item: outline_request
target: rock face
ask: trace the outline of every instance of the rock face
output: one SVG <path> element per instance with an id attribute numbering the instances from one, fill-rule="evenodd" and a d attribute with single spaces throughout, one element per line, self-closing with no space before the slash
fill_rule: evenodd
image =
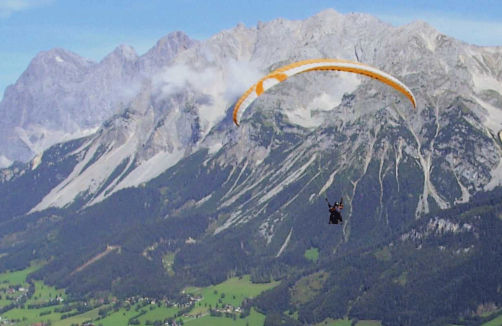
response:
<path id="1" fill-rule="evenodd" d="M 64 50 L 54 50 L 38 55 L 16 85 L 9 88 L 1 105 L 4 156 L 10 160 L 30 157 L 36 152 L 34 146 L 50 133 L 85 133 L 106 120 L 77 150 L 79 161 L 69 175 L 31 210 L 70 206 L 77 198 L 91 206 L 119 190 L 147 182 L 192 153 L 207 148 L 210 164 L 200 169 L 230 168 L 229 180 L 242 174 L 221 198 L 208 200 L 220 208 L 237 207 L 231 217 L 216 228 L 215 234 L 261 215 L 260 233 L 270 243 L 275 232 L 275 225 L 286 218 L 285 207 L 300 199 L 312 204 L 325 195 L 347 197 L 346 217 L 373 215 L 381 235 L 394 227 L 403 214 L 411 218 L 438 208 L 446 208 L 469 199 L 475 192 L 499 185 L 502 179 L 501 148 L 496 135 L 502 127 L 502 48 L 472 46 L 441 34 L 425 23 L 419 22 L 395 28 L 368 15 L 358 14 L 342 15 L 330 9 L 304 21 L 273 20 L 248 29 L 241 25 L 217 34 L 203 42 L 194 42 L 180 32 L 170 34 L 139 59 L 127 45 L 119 47 L 99 64 L 90 63 Z M 364 62 L 390 73 L 406 83 L 417 97 L 418 108 L 415 112 L 404 97 L 377 81 L 349 74 L 328 72 L 305 74 L 291 79 L 260 97 L 244 117 L 241 128 L 233 127 L 229 115 L 230 108 L 241 93 L 266 72 L 293 61 L 320 57 L 339 58 Z M 368 224 L 357 228 L 344 227 L 344 238 L 374 227 Z M 286 194 L 289 199 L 282 202 L 270 212 L 270 204 Z"/>
<path id="2" fill-rule="evenodd" d="M 4 166 L 13 161 L 28 161 L 34 156 L 55 143 L 93 133 L 108 118 L 122 109 L 121 103 L 127 103 L 138 93 L 143 79 L 168 64 L 178 52 L 182 52 L 196 43 L 181 32 L 176 32 L 165 37 L 145 55 L 138 57 L 133 48 L 125 45 L 119 46 L 99 63 L 90 62 L 75 54 L 61 48 L 39 53 L 31 62 L 28 67 L 15 84 L 7 87 L 3 100 L 0 104 L 0 158 L 0 166 Z"/>

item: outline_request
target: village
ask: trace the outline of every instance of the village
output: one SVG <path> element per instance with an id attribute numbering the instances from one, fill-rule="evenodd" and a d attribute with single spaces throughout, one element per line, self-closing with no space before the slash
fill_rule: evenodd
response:
<path id="1" fill-rule="evenodd" d="M 28 319 L 22 316 L 22 312 L 34 311 L 43 308 L 50 309 L 39 313 L 39 318 L 54 313 L 61 313 L 60 320 L 80 315 L 92 310 L 99 310 L 98 317 L 80 324 L 76 323 L 70 325 L 81 326 L 95 326 L 104 325 L 101 321 L 107 317 L 122 310 L 129 311 L 133 308 L 136 313 L 127 323 L 131 325 L 142 325 L 138 318 L 146 314 L 150 310 L 161 307 L 172 308 L 177 312 L 173 315 L 166 315 L 162 320 L 146 321 L 143 325 L 152 325 L 179 326 L 188 321 L 210 315 L 214 317 L 233 318 L 234 320 L 242 316 L 243 311 L 242 307 L 223 302 L 225 294 L 221 293 L 217 303 L 213 304 L 204 302 L 204 296 L 184 293 L 183 302 L 177 302 L 165 298 L 161 300 L 146 297 L 136 296 L 122 300 L 115 298 L 102 298 L 85 302 L 66 302 L 63 296 L 51 294 L 47 297 L 43 297 L 35 292 L 35 286 L 32 291 L 27 287 L 10 285 L 6 288 L 0 288 L 0 302 L 5 304 L 0 306 L 0 325 L 16 325 L 21 324 L 31 326 L 49 326 L 55 323 L 54 318 L 27 324 Z M 5 318 L 5 313 L 14 309 L 19 312 L 19 318 Z M 212 294 L 217 295 L 217 289 Z"/>

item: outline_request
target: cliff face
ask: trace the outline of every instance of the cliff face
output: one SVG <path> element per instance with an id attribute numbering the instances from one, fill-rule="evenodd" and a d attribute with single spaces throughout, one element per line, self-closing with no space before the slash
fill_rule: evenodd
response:
<path id="1" fill-rule="evenodd" d="M 8 87 L 0 104 L 0 157 L 4 158 L 1 166 L 6 166 L 9 162 L 18 161 L 26 162 L 55 143 L 81 137 L 95 132 L 102 123 L 123 108 L 121 103 L 127 103 L 137 94 L 145 78 L 168 64 L 178 52 L 182 52 L 196 43 L 181 32 L 175 32 L 162 39 L 145 55 L 138 57 L 133 48 L 125 45 L 119 46 L 99 63 L 90 62 L 76 54 L 62 49 L 55 49 L 40 53 L 34 58 L 15 84 Z"/>

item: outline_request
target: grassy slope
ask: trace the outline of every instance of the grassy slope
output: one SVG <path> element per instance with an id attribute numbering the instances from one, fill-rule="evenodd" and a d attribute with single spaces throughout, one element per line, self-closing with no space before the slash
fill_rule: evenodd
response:
<path id="1" fill-rule="evenodd" d="M 217 285 L 204 288 L 187 288 L 186 292 L 195 295 L 203 296 L 203 299 L 197 303 L 194 310 L 198 308 L 200 303 L 200 307 L 204 307 L 206 303 L 208 308 L 210 304 L 214 309 L 217 303 L 220 307 L 223 304 L 230 304 L 236 307 L 240 306 L 242 302 L 245 298 L 253 298 L 262 292 L 271 288 L 279 284 L 279 282 L 273 282 L 265 284 L 255 284 L 251 283 L 249 275 L 244 275 L 242 279 L 235 277 Z M 226 298 L 221 298 L 221 297 L 224 292 Z M 222 299 L 222 303 L 217 302 L 221 299 Z"/>
<path id="2" fill-rule="evenodd" d="M 31 299 L 27 301 L 27 304 L 39 304 L 48 301 L 57 297 L 65 297 L 65 290 L 63 289 L 56 290 L 55 287 L 49 286 L 45 284 L 41 281 L 34 281 L 35 287 L 35 292 Z"/>
<path id="3" fill-rule="evenodd" d="M 488 322 L 483 324 L 482 326 L 498 326 L 502 325 L 502 314 L 494 319 Z"/>
<path id="4" fill-rule="evenodd" d="M 305 255 L 304 253 L 305 258 L 309 259 L 315 262 L 317 262 L 319 255 L 319 249 L 317 248 L 312 248 L 310 249 L 305 251 Z"/>
<path id="5" fill-rule="evenodd" d="M 93 319 L 95 319 L 100 316 L 99 315 L 98 313 L 100 308 L 99 308 L 92 310 L 85 313 L 62 320 L 53 321 L 52 324 L 54 326 L 70 326 L 73 324 L 77 324 L 79 325 L 86 321 Z"/>
<path id="6" fill-rule="evenodd" d="M 265 316 L 252 309 L 250 315 L 243 319 L 237 317 L 235 321 L 231 318 L 211 317 L 207 311 L 210 304 L 214 309 L 217 303 L 221 308 L 221 304 L 230 304 L 236 307 L 240 306 L 244 298 L 253 298 L 262 292 L 279 284 L 279 281 L 266 284 L 253 284 L 250 280 L 250 276 L 246 275 L 240 279 L 236 277 L 217 285 L 204 288 L 187 288 L 186 291 L 195 295 L 200 295 L 204 297 L 189 314 L 194 315 L 199 313 L 203 316 L 198 318 L 190 317 L 181 317 L 189 325 L 205 325 L 210 326 L 215 325 L 256 326 L 263 325 Z M 54 309 L 60 305 L 36 309 L 14 309 L 4 313 L 1 317 L 12 319 L 21 319 L 17 326 L 26 326 L 38 322 L 51 320 L 54 326 L 69 326 L 73 324 L 80 324 L 85 321 L 98 318 L 99 308 L 76 316 L 61 320 L 62 313 L 55 313 Z M 58 296 L 66 297 L 65 290 L 48 286 L 41 281 L 34 281 L 36 289 L 32 299 L 28 300 L 27 304 L 40 304 Z M 132 308 L 128 311 L 124 308 L 112 313 L 105 318 L 95 322 L 104 326 L 126 325 L 131 318 L 140 314 Z M 145 306 L 146 314 L 138 318 L 142 326 L 148 321 L 163 320 L 169 317 L 173 317 L 179 310 L 179 308 L 154 307 L 151 311 L 149 306 Z M 8 273 L 0 274 L 0 282 L 9 281 L 5 283 L 0 283 L 0 286 L 8 287 L 8 285 L 21 284 L 27 287 L 26 280 L 27 275 L 41 267 L 41 264 L 36 264 L 25 270 Z M 40 316 L 40 312 L 51 311 L 51 314 Z M 2 300 L 1 304 L 9 304 L 9 300 Z M 225 298 L 221 298 L 222 293 L 225 293 Z M 219 299 L 222 299 L 222 303 L 218 303 Z M 27 320 L 22 321 L 23 317 Z"/>
<path id="7" fill-rule="evenodd" d="M 1 285 L 6 285 L 4 284 L 11 285 L 15 285 L 20 284 L 27 287 L 26 279 L 27 275 L 42 267 L 44 265 L 40 263 L 37 264 L 32 264 L 29 268 L 19 271 L 7 273 L 1 273 L 0 276 L 0 281 Z M 3 283 L 4 281 L 8 281 L 8 283 Z"/>
<path id="8" fill-rule="evenodd" d="M 118 311 L 111 314 L 97 322 L 97 324 L 101 324 L 104 326 L 125 325 L 127 325 L 129 319 L 139 314 L 133 309 L 127 311 L 123 308 Z"/>
<path id="9" fill-rule="evenodd" d="M 2 317 L 10 319 L 17 319 L 22 320 L 18 323 L 16 323 L 16 326 L 26 326 L 38 322 L 46 321 L 50 320 L 54 321 L 60 320 L 62 313 L 56 313 L 53 311 L 54 307 L 45 307 L 47 308 L 33 309 L 13 309 L 3 314 L 2 313 Z M 41 312 L 52 311 L 52 313 L 48 315 L 40 316 Z M 25 322 L 22 318 L 26 318 Z"/>
<path id="10" fill-rule="evenodd" d="M 260 326 L 264 325 L 265 316 L 257 312 L 252 308 L 250 315 L 246 318 L 242 319 L 238 317 L 234 321 L 232 318 L 218 317 L 211 317 L 210 315 L 206 315 L 202 317 L 193 319 L 183 319 L 185 324 L 189 326 L 247 326 L 245 325 L 254 326 Z"/>
<path id="11" fill-rule="evenodd" d="M 154 310 L 149 310 L 148 306 L 144 307 L 144 308 L 147 312 L 146 314 L 139 317 L 138 319 L 141 323 L 143 325 L 145 324 L 147 320 L 152 321 L 159 320 L 163 321 L 165 319 L 169 317 L 173 317 L 177 314 L 176 313 L 181 309 L 173 307 L 169 308 L 165 307 L 159 307 L 155 306 Z"/>

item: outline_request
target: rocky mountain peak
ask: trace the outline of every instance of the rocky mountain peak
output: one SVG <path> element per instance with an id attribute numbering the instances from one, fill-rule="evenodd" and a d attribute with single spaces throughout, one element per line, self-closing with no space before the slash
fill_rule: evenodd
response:
<path id="1" fill-rule="evenodd" d="M 366 172 L 373 157 L 381 158 L 380 167 L 385 164 L 390 148 L 394 148 L 395 162 L 387 167 L 398 175 L 402 156 L 406 154 L 425 180 L 421 202 L 414 206 L 418 212 L 427 211 L 432 198 L 442 208 L 457 200 L 468 201 L 469 189 L 478 190 L 487 183 L 500 155 L 485 159 L 482 179 L 474 177 L 475 164 L 467 161 L 443 168 L 450 177 L 460 180 L 456 194 L 444 194 L 432 184 L 442 182 L 431 167 L 449 147 L 460 146 L 461 142 L 451 141 L 450 125 L 456 124 L 459 130 L 480 129 L 480 136 L 470 139 L 472 146 L 484 147 L 483 153 L 494 152 L 482 122 L 487 113 L 480 108 L 485 103 L 496 103 L 494 96 L 474 102 L 471 78 L 481 87 L 484 80 L 472 69 L 474 51 L 459 42 L 450 42 L 429 25 L 419 22 L 396 28 L 368 15 L 358 14 L 343 15 L 331 9 L 303 21 L 276 20 L 258 25 L 258 29 L 239 26 L 221 32 L 203 42 L 194 41 L 181 32 L 174 32 L 164 37 L 149 51 L 134 62 L 135 54 L 131 47 L 120 46 L 109 57 L 131 58 L 127 63 L 108 67 L 104 75 L 95 67 L 87 85 L 99 95 L 101 112 L 92 112 L 108 120 L 112 114 L 122 123 L 117 123 L 117 134 L 125 135 L 113 147 L 130 164 L 115 186 L 109 186 L 108 193 L 150 180 L 183 157 L 207 145 L 213 154 L 226 146 L 245 147 L 245 151 L 238 152 L 238 161 L 260 166 L 275 146 L 267 140 L 260 143 L 261 125 L 253 119 L 269 120 L 273 117 L 280 122 L 266 133 L 270 135 L 281 128 L 314 132 L 327 128 L 335 135 L 330 142 L 334 148 L 357 148 L 365 159 L 360 168 Z M 254 105 L 241 128 L 223 132 L 234 125 L 222 125 L 229 110 L 240 94 L 264 73 L 293 61 L 322 57 L 338 58 L 364 62 L 388 72 L 404 82 L 416 93 L 419 108 L 416 112 L 397 94 L 387 86 L 365 77 L 331 72 L 305 74 L 286 81 L 284 85 L 264 94 Z M 113 168 L 100 169 L 98 161 L 92 179 L 78 173 L 70 181 L 76 189 L 86 183 L 82 179 L 106 180 Z M 112 102 L 109 95 L 114 93 L 128 88 L 132 95 L 121 108 L 133 109 L 124 117 L 117 109 L 117 96 Z M 74 199 L 69 196 L 63 201 L 46 200 L 46 205 L 66 205 Z M 407 141 L 396 142 L 396 125 L 406 131 L 400 137 Z M 464 112 L 476 112 L 467 117 L 469 124 L 455 116 Z M 89 99 L 87 90 L 79 89 L 82 101 Z M 497 118 L 499 109 L 488 107 L 490 115 Z M 233 143 L 238 134 L 245 139 L 238 146 Z M 335 141 L 341 135 L 351 138 L 351 142 Z M 458 64 L 460 52 L 466 57 L 464 66 Z M 498 62 L 485 52 L 485 62 Z M 497 122 L 489 126 L 493 131 L 502 126 Z M 451 162 L 459 162 L 457 157 L 450 153 Z M 141 85 L 152 85 L 140 92 Z M 88 126 L 96 126 L 96 121 L 90 121 Z M 467 152 L 459 147 L 457 153 Z M 89 194 L 96 189 L 89 187 Z M 111 138 L 105 144 L 113 144 Z"/>
<path id="2" fill-rule="evenodd" d="M 327 19 L 328 20 L 342 19 L 346 16 L 333 9 L 334 8 L 329 8 L 325 10 L 324 10 L 313 16 L 309 19 L 318 20 L 323 20 Z"/>
<path id="3" fill-rule="evenodd" d="M 64 83 L 81 79 L 87 70 L 95 64 L 72 52 L 59 48 L 55 48 L 51 50 L 40 52 L 30 63 L 25 71 L 17 81 L 15 86 L 40 84 L 41 80 L 51 79 L 56 83 L 59 81 Z"/>
<path id="4" fill-rule="evenodd" d="M 103 60 L 104 61 L 119 60 L 117 61 L 123 62 L 130 61 L 128 62 L 133 62 L 137 60 L 138 56 L 134 48 L 128 45 L 123 44 L 115 48 L 113 52 L 106 56 Z"/>
<path id="5" fill-rule="evenodd" d="M 139 69 L 143 74 L 151 76 L 152 75 L 159 72 L 159 70 L 167 65 L 177 54 L 186 50 L 198 44 L 199 42 L 190 38 L 184 32 L 176 31 L 165 36 L 158 41 L 155 46 L 148 51 L 139 59 L 138 63 Z"/>
<path id="6" fill-rule="evenodd" d="M 171 33 L 170 33 L 159 40 L 154 47 L 152 47 L 149 51 L 145 53 L 144 57 L 163 56 L 169 59 L 175 54 L 181 50 L 185 50 L 189 48 L 199 42 L 192 39 L 182 31 L 176 31 Z"/>

